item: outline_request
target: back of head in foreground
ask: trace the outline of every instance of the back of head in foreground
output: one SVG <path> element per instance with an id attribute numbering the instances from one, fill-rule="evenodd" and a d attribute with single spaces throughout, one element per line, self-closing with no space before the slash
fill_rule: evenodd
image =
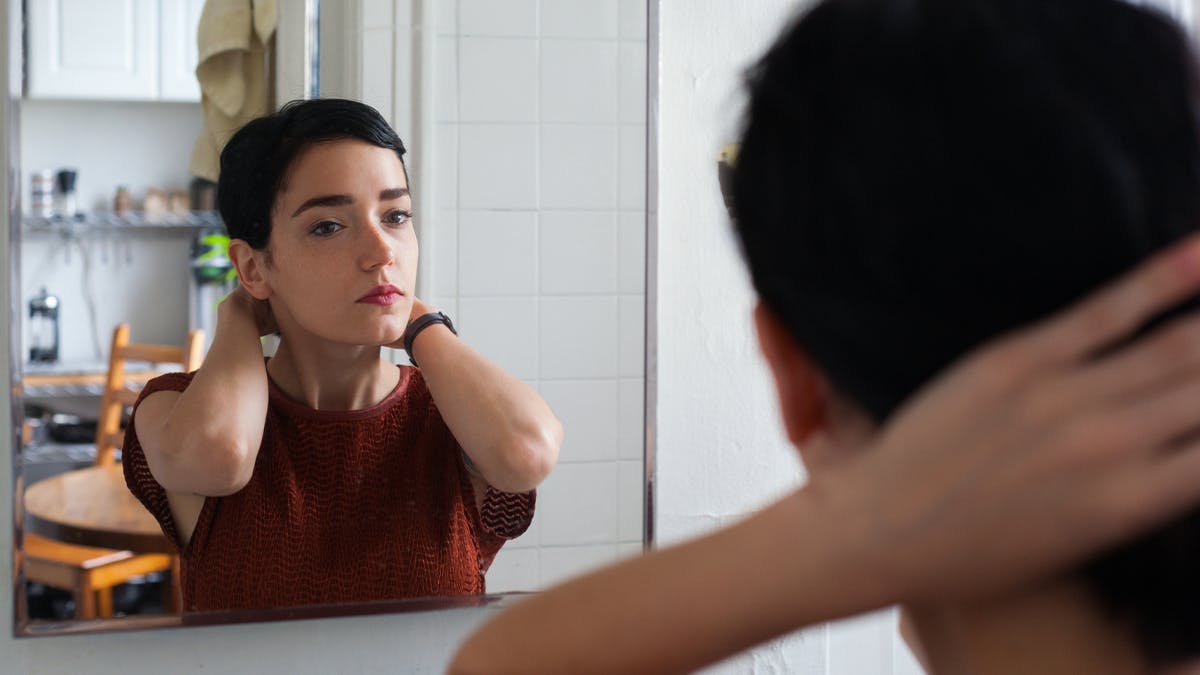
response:
<path id="1" fill-rule="evenodd" d="M 738 230 L 757 291 L 835 387 L 880 423 L 925 382 L 975 345 L 1065 306 L 1200 225 L 1200 156 L 1196 71 L 1187 39 L 1167 18 L 1116 0 L 830 0 L 819 4 L 790 27 L 750 74 L 751 101 L 734 183 Z M 1200 658 L 1200 513 L 1195 513 L 1093 561 L 1081 572 L 1104 608 L 1130 627 L 1146 659 L 1160 665 Z"/>

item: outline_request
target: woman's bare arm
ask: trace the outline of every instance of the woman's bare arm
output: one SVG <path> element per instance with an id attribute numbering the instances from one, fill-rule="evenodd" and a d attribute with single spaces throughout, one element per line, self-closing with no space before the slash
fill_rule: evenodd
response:
<path id="1" fill-rule="evenodd" d="M 518 493 L 534 489 L 555 465 L 562 440 L 562 425 L 539 394 L 527 385 L 492 363 L 441 324 L 434 324 L 421 331 L 413 343 L 414 357 L 445 422 L 486 482 L 501 491 Z M 413 319 L 432 310 L 419 300 L 414 300 Z"/>
<path id="2" fill-rule="evenodd" d="M 915 396 L 881 431 L 869 448 L 773 506 L 729 529 L 576 579 L 525 600 L 491 620 L 462 645 L 450 669 L 452 673 L 685 672 L 803 626 L 902 602 L 983 597 L 1068 568 L 1096 550 L 1135 535 L 1200 501 L 1200 322 L 1195 315 L 1177 319 L 1135 342 L 1110 351 L 1149 318 L 1200 291 L 1200 238 L 1194 237 L 1057 317 L 977 350 Z"/>
<path id="3" fill-rule="evenodd" d="M 229 495 L 240 490 L 250 478 L 262 438 L 268 401 L 267 377 L 260 340 L 266 308 L 254 305 L 259 302 L 239 288 L 219 305 L 217 330 L 204 362 L 184 392 L 159 391 L 146 397 L 138 406 L 135 429 L 152 474 L 168 493 L 211 496 Z"/>

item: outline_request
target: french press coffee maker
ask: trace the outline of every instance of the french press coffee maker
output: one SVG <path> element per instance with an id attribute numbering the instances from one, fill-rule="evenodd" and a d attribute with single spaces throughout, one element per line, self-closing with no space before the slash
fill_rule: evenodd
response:
<path id="1" fill-rule="evenodd" d="M 43 287 L 37 296 L 33 297 L 29 303 L 30 335 L 30 362 L 50 363 L 57 362 L 59 357 L 59 298 L 51 294 Z"/>

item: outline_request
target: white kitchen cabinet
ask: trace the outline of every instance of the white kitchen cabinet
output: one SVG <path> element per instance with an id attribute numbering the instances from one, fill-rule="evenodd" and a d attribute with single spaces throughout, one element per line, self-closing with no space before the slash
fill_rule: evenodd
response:
<path id="1" fill-rule="evenodd" d="M 200 95 L 194 74 L 197 57 L 196 30 L 204 0 L 39 0 L 28 4 L 26 25 L 28 46 L 26 95 L 31 98 L 68 98 L 75 99 L 199 101 Z"/>
<path id="2" fill-rule="evenodd" d="M 160 69 L 159 73 L 160 85 L 159 98 L 163 100 L 200 101 L 201 94 L 195 71 L 198 59 L 197 38 L 197 28 L 205 0 L 160 0 L 159 7 L 160 28 L 159 37 Z"/>

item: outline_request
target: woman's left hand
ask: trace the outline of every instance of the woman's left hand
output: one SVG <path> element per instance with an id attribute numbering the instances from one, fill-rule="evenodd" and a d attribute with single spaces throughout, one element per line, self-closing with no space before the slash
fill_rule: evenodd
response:
<path id="1" fill-rule="evenodd" d="M 414 296 L 409 316 L 406 323 L 406 326 L 411 324 L 413 320 L 434 310 Z M 384 345 L 389 348 L 403 350 L 405 346 L 406 329 L 405 333 L 402 333 L 398 339 L 391 343 Z"/>

